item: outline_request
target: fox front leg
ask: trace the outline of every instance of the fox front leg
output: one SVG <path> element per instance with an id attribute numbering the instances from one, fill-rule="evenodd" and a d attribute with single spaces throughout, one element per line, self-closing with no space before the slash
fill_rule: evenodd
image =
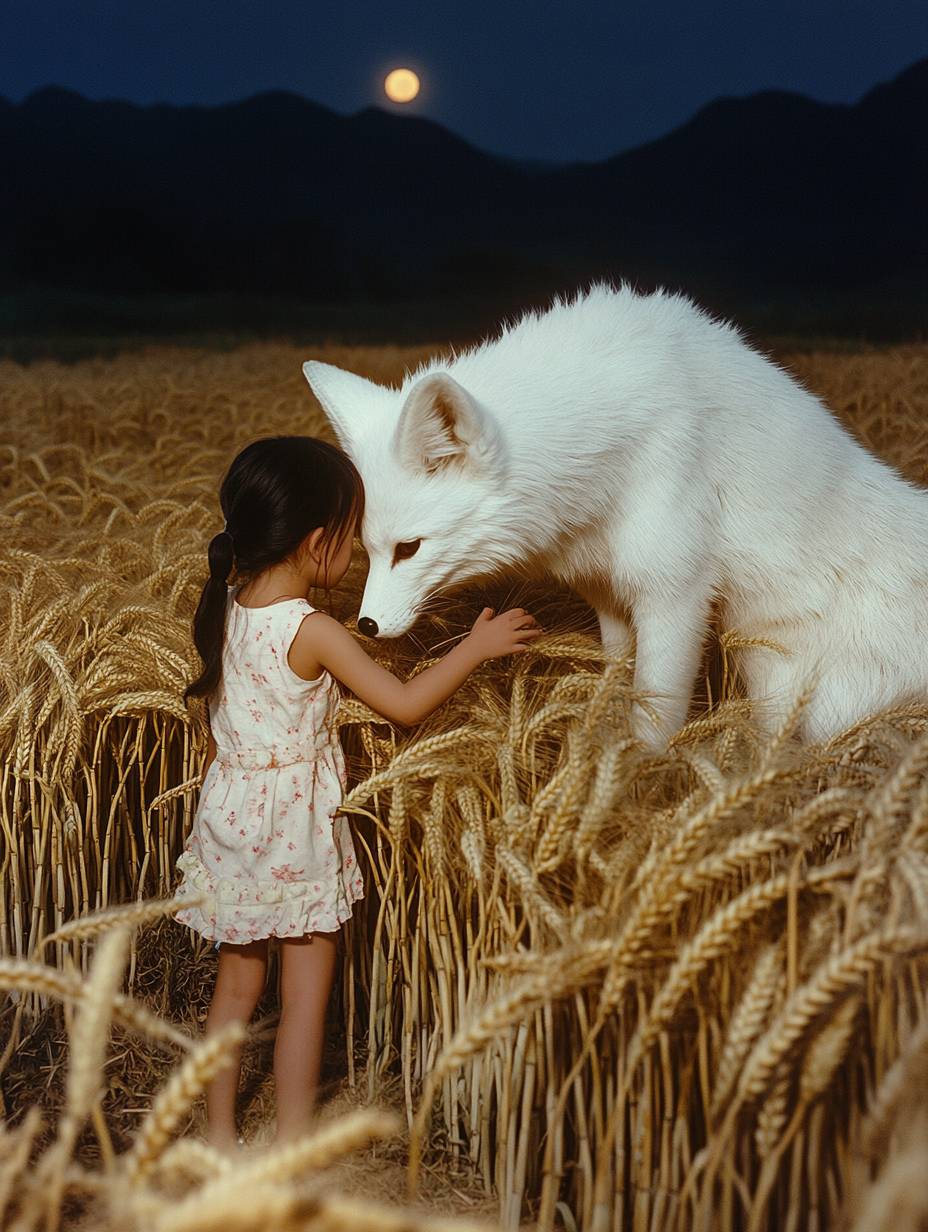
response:
<path id="1" fill-rule="evenodd" d="M 643 694 L 657 716 L 657 725 L 645 709 L 637 701 L 632 708 L 632 733 L 648 747 L 656 751 L 664 750 L 670 737 L 678 731 L 686 719 L 707 626 L 712 592 L 710 584 L 694 581 L 688 585 L 658 596 L 641 594 L 635 599 L 634 612 L 637 638 L 634 686 L 637 693 Z"/>
<path id="2" fill-rule="evenodd" d="M 616 654 L 629 653 L 633 646 L 633 635 L 626 620 L 610 611 L 604 610 L 597 610 L 597 617 L 599 622 L 603 647 L 607 654 Z"/>

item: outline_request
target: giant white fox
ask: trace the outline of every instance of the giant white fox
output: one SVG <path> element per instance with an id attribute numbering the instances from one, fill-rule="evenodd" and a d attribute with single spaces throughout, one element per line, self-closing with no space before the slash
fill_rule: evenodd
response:
<path id="1" fill-rule="evenodd" d="M 510 567 L 563 579 L 595 608 L 606 648 L 619 649 L 634 628 L 635 690 L 650 696 L 658 724 L 636 705 L 634 729 L 649 746 L 660 747 L 685 720 L 713 598 L 720 603 L 723 626 L 783 644 L 788 656 L 763 647 L 741 651 L 741 668 L 762 722 L 777 724 L 807 680 L 818 679 L 800 729 L 807 740 L 825 739 L 867 714 L 903 699 L 928 697 L 928 494 L 866 451 L 798 381 L 748 344 L 735 325 L 713 318 L 684 295 L 661 289 L 648 296 L 598 281 L 572 299 L 557 296 L 549 309 L 503 325 L 499 336 L 406 375 L 400 389 L 388 388 L 326 363 L 309 361 L 303 372 L 366 483 L 366 510 L 361 536 L 371 561 L 358 624 L 364 632 L 389 639 L 407 631 L 429 599 L 440 591 Z"/>

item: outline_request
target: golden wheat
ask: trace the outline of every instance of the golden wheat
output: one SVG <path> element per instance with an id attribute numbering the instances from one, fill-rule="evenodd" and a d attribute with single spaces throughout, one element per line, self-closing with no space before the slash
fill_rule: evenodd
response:
<path id="1" fill-rule="evenodd" d="M 398 732 L 350 696 L 338 714 L 353 781 L 347 797 L 368 892 L 347 929 L 341 989 L 349 1080 L 355 1082 L 355 1042 L 364 1046 L 369 1099 L 399 1071 L 416 1166 L 430 1117 L 436 1143 L 496 1193 L 504 1227 L 534 1215 L 542 1228 L 692 1228 L 802 1229 L 840 1219 L 844 1192 L 869 1193 L 858 1161 L 879 1169 L 870 1204 L 895 1203 L 922 1131 L 905 1117 L 905 1074 L 922 1071 L 928 918 L 927 704 L 908 704 L 863 720 L 822 747 L 799 747 L 793 734 L 807 695 L 769 738 L 738 691 L 740 655 L 783 653 L 778 643 L 719 628 L 701 674 L 703 698 L 664 756 L 650 756 L 631 740 L 632 659 L 602 655 L 587 608 L 565 592 L 497 586 L 433 613 L 414 637 L 375 650 L 395 670 L 411 674 L 462 633 L 484 603 L 518 602 L 534 611 L 550 632 L 515 662 L 486 665 L 420 729 Z M 271 343 L 226 354 L 157 349 L 102 363 L 0 365 L 6 428 L 0 447 L 0 697 L 3 986 L 11 990 L 4 1066 L 32 1017 L 60 998 L 87 1039 L 78 1048 L 61 1143 L 89 1111 L 111 1177 L 53 1155 L 55 1187 L 18 1189 L 14 1168 L 38 1133 L 34 1116 L 0 1142 L 0 1195 L 23 1226 L 82 1191 L 116 1227 L 258 1227 L 259 1207 L 283 1227 L 421 1227 L 420 1219 L 293 1188 L 283 1161 L 243 1190 L 229 1185 L 220 1156 L 186 1138 L 167 1145 L 205 1074 L 191 1035 L 132 995 L 142 972 L 132 947 L 127 986 L 91 1015 L 82 973 L 103 978 L 91 956 L 113 929 L 163 926 L 178 854 L 191 822 L 206 744 L 203 708 L 185 709 L 180 694 L 197 666 L 188 633 L 210 534 L 217 528 L 216 483 L 237 447 L 276 431 L 328 431 L 303 382 L 296 348 Z M 928 348 L 916 345 L 866 353 L 785 358 L 863 441 L 917 482 L 928 483 Z M 107 1157 L 94 1068 L 107 1015 L 182 1055 L 125 1160 Z M 318 349 L 324 359 L 393 382 L 429 351 Z M 344 620 L 354 613 L 364 565 L 357 561 L 331 607 Z"/>

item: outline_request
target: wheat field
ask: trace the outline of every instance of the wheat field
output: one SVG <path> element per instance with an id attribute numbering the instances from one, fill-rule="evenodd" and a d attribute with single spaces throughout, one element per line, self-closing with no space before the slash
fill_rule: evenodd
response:
<path id="1" fill-rule="evenodd" d="M 873 716 L 823 746 L 800 746 L 794 734 L 804 697 L 774 737 L 760 736 L 738 682 L 739 630 L 715 628 L 690 720 L 662 757 L 646 753 L 628 734 L 632 659 L 602 657 L 591 612 L 567 592 L 503 583 L 457 596 L 399 643 L 375 646 L 385 663 L 408 675 L 465 631 L 483 604 L 525 603 L 549 630 L 527 655 L 486 664 L 420 728 L 396 729 L 348 696 L 338 716 L 352 775 L 346 801 L 367 892 L 342 936 L 344 960 L 333 1004 L 349 1087 L 361 1106 L 327 1122 L 290 1153 L 260 1154 L 233 1171 L 191 1131 L 197 1097 L 232 1041 L 201 1042 L 193 1005 L 212 964 L 209 947 L 170 919 L 174 863 L 193 815 L 205 748 L 204 712 L 180 700 L 196 664 L 188 628 L 205 569 L 205 542 L 218 529 L 217 482 L 237 448 L 260 434 L 329 431 L 299 372 L 304 351 L 269 342 L 226 353 L 162 347 L 73 365 L 0 363 L 0 600 L 1 889 L 4 1125 L 0 1138 L 0 1215 L 11 1227 L 222 1228 L 443 1227 L 446 1220 L 413 1199 L 425 1177 L 452 1170 L 488 1194 L 498 1228 L 614 1230 L 919 1229 L 928 1218 L 923 1171 L 928 1154 L 928 702 Z M 917 482 L 928 484 L 928 345 L 779 356 L 868 446 Z M 393 1137 L 408 1157 L 406 1205 L 354 1198 L 348 1152 Z M 389 383 L 437 349 L 320 347 L 313 355 Z M 350 624 L 364 580 L 360 557 L 340 589 L 322 601 Z M 23 1068 L 30 1047 L 60 1079 L 54 1109 Z M 386 1091 L 398 1092 L 398 1118 L 379 1108 Z"/>

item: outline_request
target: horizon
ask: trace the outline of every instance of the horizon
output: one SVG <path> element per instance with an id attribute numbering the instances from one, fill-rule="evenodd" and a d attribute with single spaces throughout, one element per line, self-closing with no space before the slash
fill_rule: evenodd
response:
<path id="1" fill-rule="evenodd" d="M 684 126 L 707 107 L 722 101 L 742 101 L 768 94 L 788 94 L 824 106 L 856 106 L 875 89 L 896 80 L 921 64 L 928 64 L 928 56 L 918 56 L 888 76 L 874 82 L 852 100 L 839 102 L 817 98 L 801 91 L 772 86 L 751 90 L 737 95 L 725 94 L 707 99 L 672 127 L 634 145 L 613 151 L 598 158 L 550 158 L 514 155 L 479 144 L 444 121 L 422 111 L 389 105 L 389 100 L 371 100 L 349 111 L 342 110 L 299 90 L 283 87 L 262 88 L 237 97 L 211 101 L 189 101 L 165 99 L 141 100 L 109 94 L 95 98 L 85 91 L 56 82 L 48 82 L 30 89 L 17 98 L 0 91 L 0 99 L 18 107 L 26 104 L 35 96 L 55 92 L 76 97 L 94 105 L 121 104 L 144 110 L 160 108 L 213 110 L 244 105 L 256 99 L 277 96 L 291 97 L 346 121 L 373 110 L 400 120 L 419 120 L 435 125 L 483 153 L 507 162 L 555 167 L 600 163 L 660 140 Z"/>
<path id="2" fill-rule="evenodd" d="M 154 10 L 133 0 L 86 0 L 76 8 L 56 0 L 9 0 L 0 13 L 0 81 L 5 96 L 17 103 L 48 83 L 95 101 L 122 100 L 139 105 L 220 106 L 274 90 L 295 94 L 345 117 L 372 106 L 388 113 L 425 117 L 495 157 L 552 163 L 597 162 L 661 138 L 713 100 L 780 90 L 826 104 L 850 104 L 928 52 L 928 7 L 920 0 L 898 0 L 889 12 L 835 0 L 785 0 L 772 11 L 766 0 L 746 0 L 733 11 L 717 0 L 693 10 L 684 0 L 654 0 L 617 7 L 609 0 L 592 0 L 575 11 L 553 3 L 499 7 L 491 0 L 474 0 L 464 9 L 449 0 L 434 0 L 427 10 L 400 0 L 386 11 L 378 0 L 348 0 L 320 22 L 301 0 L 241 0 L 217 21 L 215 6 L 203 0 L 165 0 Z M 385 73 L 402 64 L 419 74 L 422 93 L 411 103 L 390 103 L 382 92 Z"/>

